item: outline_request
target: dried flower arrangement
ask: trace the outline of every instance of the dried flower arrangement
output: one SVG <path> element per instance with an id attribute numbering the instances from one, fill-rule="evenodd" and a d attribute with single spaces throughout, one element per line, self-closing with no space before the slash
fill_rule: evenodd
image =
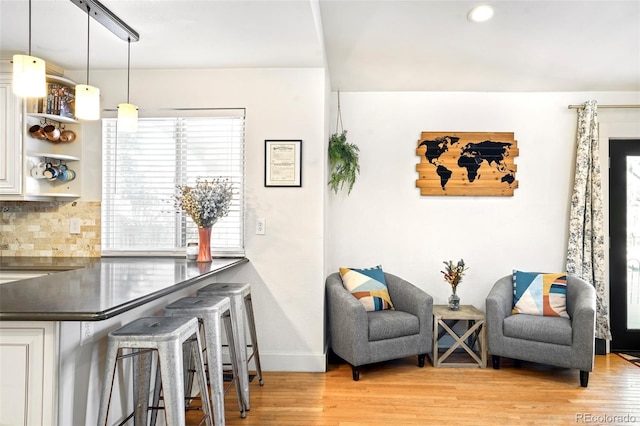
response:
<path id="1" fill-rule="evenodd" d="M 228 215 L 230 205 L 233 195 L 233 185 L 226 179 L 221 179 L 217 178 L 212 180 L 203 179 L 197 179 L 195 187 L 190 187 L 186 185 L 176 185 L 179 193 L 175 195 L 176 205 L 186 212 L 192 219 L 199 228 L 211 228 L 217 221 L 217 220 Z"/>
<path id="2" fill-rule="evenodd" d="M 455 265 L 451 260 L 442 262 L 446 265 L 446 271 L 440 271 L 444 276 L 445 280 L 451 285 L 453 293 L 455 294 L 457 287 L 461 280 L 464 274 L 468 267 L 466 267 L 463 259 L 460 259 Z"/>

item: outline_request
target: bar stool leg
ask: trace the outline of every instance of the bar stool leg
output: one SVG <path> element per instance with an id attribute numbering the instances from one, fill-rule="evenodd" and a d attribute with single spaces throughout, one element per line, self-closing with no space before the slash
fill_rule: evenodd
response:
<path id="1" fill-rule="evenodd" d="M 192 345 L 183 345 L 183 359 L 185 360 L 184 369 L 185 396 L 186 398 L 185 402 L 185 406 L 189 406 L 192 400 L 191 398 L 191 389 L 193 388 L 193 384 L 194 374 L 196 367 L 193 362 L 193 358 L 191 354 Z"/>
<path id="2" fill-rule="evenodd" d="M 245 304 L 241 297 L 231 297 L 231 321 L 233 322 L 234 328 L 237 332 L 233 334 L 233 342 L 229 342 L 229 346 L 232 344 L 239 349 L 238 360 L 238 375 L 244 407 L 246 411 L 250 411 L 249 390 L 249 379 L 246 342 L 246 335 L 244 326 L 245 310 Z"/>
<path id="3" fill-rule="evenodd" d="M 251 336 L 253 353 L 252 355 L 255 363 L 257 376 L 258 376 L 260 386 L 264 385 L 261 368 L 259 352 L 257 334 L 255 326 L 255 320 L 253 310 L 251 295 L 248 295 L 245 299 L 247 318 L 248 318 L 250 334 Z"/>
<path id="4" fill-rule="evenodd" d="M 117 343 L 108 341 L 107 345 L 105 365 L 105 372 L 101 395 L 98 418 L 98 426 L 102 426 L 106 425 L 108 412 L 110 404 L 112 388 L 114 383 L 116 362 L 117 361 L 118 347 Z"/>
<path id="5" fill-rule="evenodd" d="M 134 418 L 134 425 L 146 425 L 147 423 L 149 400 L 149 388 L 151 372 L 152 357 L 153 353 L 151 350 L 137 350 L 138 354 L 132 357 L 134 375 L 133 384 L 133 394 L 135 399 Z M 154 417 L 154 425 L 157 412 L 156 408 L 151 412 Z"/>
<path id="6" fill-rule="evenodd" d="M 185 400 L 185 409 L 189 406 L 192 400 L 191 395 L 193 384 L 193 376 L 196 371 L 195 359 L 192 355 L 192 344 L 182 344 L 182 350 L 184 365 L 183 369 Z M 148 425 L 155 426 L 157 422 L 157 413 L 160 401 L 161 391 L 162 388 L 160 371 L 159 367 L 156 372 L 152 403 L 152 414 Z"/>
<path id="7" fill-rule="evenodd" d="M 205 370 L 204 361 L 202 358 L 203 347 L 200 338 L 199 333 L 196 333 L 196 339 L 191 344 L 192 363 L 196 368 L 196 374 L 198 375 L 198 379 L 203 410 L 207 425 L 212 426 L 214 423 L 212 409 L 210 402 L 210 395 L 209 395 L 207 379 Z M 220 424 L 220 425 L 224 426 L 224 415 Z"/>
<path id="8" fill-rule="evenodd" d="M 182 349 L 175 341 L 160 343 L 158 348 L 159 360 L 159 367 L 161 372 L 166 421 L 168 425 L 177 426 L 185 426 L 184 407 L 184 394 L 183 383 L 176 383 L 176 380 L 182 380 L 182 370 L 183 366 Z M 172 358 L 177 356 L 177 359 Z"/>
<path id="9" fill-rule="evenodd" d="M 233 326 L 232 324 L 230 315 L 227 313 L 223 318 L 227 339 L 231 342 L 228 346 L 229 348 L 233 379 L 237 398 L 241 416 L 241 418 L 245 418 L 246 414 L 245 407 L 242 398 L 239 380 L 239 373 L 237 353 L 235 345 L 233 344 L 234 338 Z"/>
<path id="10" fill-rule="evenodd" d="M 209 375 L 209 381 L 213 405 L 214 423 L 217 425 L 225 425 L 224 406 L 224 390 L 222 360 L 222 341 L 220 333 L 221 327 L 219 315 L 207 319 L 208 323 L 205 325 L 204 329 Z"/>
<path id="11" fill-rule="evenodd" d="M 159 403 L 161 391 L 161 380 L 160 367 L 158 364 L 156 367 L 155 384 L 154 382 L 153 394 L 151 415 L 149 423 L 151 426 L 155 426 L 157 421 L 157 415 L 159 408 Z"/>

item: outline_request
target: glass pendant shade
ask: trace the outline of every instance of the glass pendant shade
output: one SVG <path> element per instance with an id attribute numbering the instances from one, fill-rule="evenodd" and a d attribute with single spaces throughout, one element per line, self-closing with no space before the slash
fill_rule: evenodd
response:
<path id="1" fill-rule="evenodd" d="M 44 97 L 46 94 L 46 70 L 45 61 L 37 57 L 26 55 L 13 55 L 13 91 L 16 96 L 23 97 Z"/>
<path id="2" fill-rule="evenodd" d="M 125 132 L 136 132 L 138 124 L 138 110 L 137 106 L 132 104 L 126 103 L 122 103 L 118 105 L 117 127 L 118 131 Z"/>
<path id="3" fill-rule="evenodd" d="M 75 86 L 75 116 L 80 119 L 89 120 L 96 120 L 100 119 L 100 89 L 93 86 L 82 84 L 80 84 Z"/>

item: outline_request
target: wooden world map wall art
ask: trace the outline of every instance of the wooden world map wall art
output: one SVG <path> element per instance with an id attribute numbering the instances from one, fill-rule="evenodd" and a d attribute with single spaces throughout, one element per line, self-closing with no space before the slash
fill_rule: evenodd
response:
<path id="1" fill-rule="evenodd" d="M 516 178 L 517 165 L 513 161 L 520 154 L 513 132 L 422 132 L 416 151 L 421 161 L 415 166 L 419 175 L 416 184 L 423 196 L 513 196 L 514 190 L 518 185 Z"/>

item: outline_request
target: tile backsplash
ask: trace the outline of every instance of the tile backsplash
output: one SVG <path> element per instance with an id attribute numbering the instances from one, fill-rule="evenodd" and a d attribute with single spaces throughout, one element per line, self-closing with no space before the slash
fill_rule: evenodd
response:
<path id="1" fill-rule="evenodd" d="M 68 201 L 64 202 L 40 202 L 4 201 L 0 203 L 0 257 L 99 257 L 101 253 L 101 202 Z M 80 219 L 80 234 L 70 234 L 70 222 L 72 218 Z"/>

